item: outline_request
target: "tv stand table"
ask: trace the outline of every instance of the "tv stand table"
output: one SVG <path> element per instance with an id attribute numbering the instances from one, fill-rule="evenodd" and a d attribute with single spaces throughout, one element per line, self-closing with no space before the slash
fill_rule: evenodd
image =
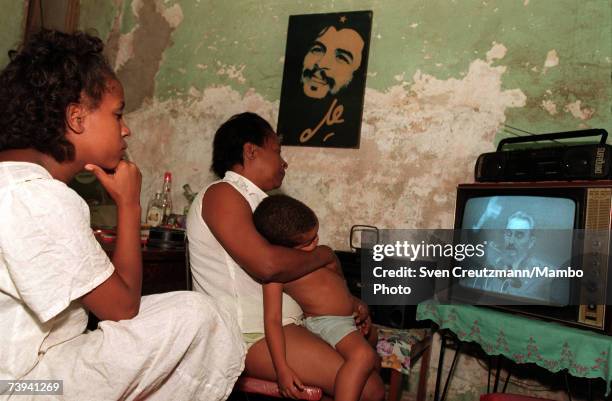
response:
<path id="1" fill-rule="evenodd" d="M 525 317 L 488 308 L 465 305 L 443 305 L 428 302 L 418 305 L 417 312 L 417 320 L 433 320 L 441 329 L 445 329 L 453 333 L 459 341 L 459 348 L 462 342 L 477 342 L 487 355 L 500 355 L 519 364 L 533 363 L 553 373 L 566 369 L 571 376 L 586 378 L 602 378 L 606 383 L 606 396 L 610 395 L 610 384 L 612 380 L 612 337 L 555 323 Z M 438 365 L 438 379 L 435 387 L 438 388 L 441 369 Z M 447 340 L 443 338 L 442 346 Z M 448 375 L 452 374 L 453 366 Z"/>

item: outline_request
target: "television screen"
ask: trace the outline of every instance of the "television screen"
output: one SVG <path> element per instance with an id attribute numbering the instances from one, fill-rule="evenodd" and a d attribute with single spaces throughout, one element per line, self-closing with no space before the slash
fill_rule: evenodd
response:
<path id="1" fill-rule="evenodd" d="M 489 269 L 512 271 L 546 267 L 553 270 L 567 268 L 572 257 L 572 230 L 575 226 L 576 204 L 572 198 L 549 196 L 500 195 L 472 197 L 466 201 L 460 226 L 471 238 L 466 242 L 473 242 L 476 236 L 478 242 L 487 244 L 484 260 L 479 261 L 479 269 L 485 266 Z M 564 306 L 570 303 L 570 283 L 568 278 L 534 277 L 471 277 L 461 279 L 458 284 L 464 288 L 480 291 L 485 295 L 489 295 L 508 304 L 514 303 Z"/>

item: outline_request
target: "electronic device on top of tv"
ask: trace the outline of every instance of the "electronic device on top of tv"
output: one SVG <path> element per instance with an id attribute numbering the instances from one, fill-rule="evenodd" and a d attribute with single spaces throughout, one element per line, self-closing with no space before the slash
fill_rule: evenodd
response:
<path id="1" fill-rule="evenodd" d="M 477 283 L 456 279 L 452 287 L 451 299 L 474 304 L 483 297 L 489 299 L 489 305 L 570 325 L 589 328 L 612 334 L 611 320 L 612 306 L 607 308 L 605 300 L 609 299 L 612 291 L 612 264 L 609 256 L 612 203 L 612 181 L 597 180 L 593 181 L 572 181 L 481 183 L 458 185 L 454 229 L 478 230 L 494 254 L 499 254 L 500 261 L 505 251 L 509 258 L 518 254 L 518 246 L 509 244 L 514 231 L 509 229 L 512 219 L 523 219 L 522 224 L 544 232 L 541 236 L 530 239 L 529 256 L 555 268 L 561 268 L 569 264 L 580 265 L 584 277 L 568 279 L 541 292 L 536 284 L 530 291 L 518 292 L 514 282 L 508 281 L 496 287 L 487 282 Z M 552 235 L 555 230 L 574 233 L 559 240 Z"/>
<path id="2" fill-rule="evenodd" d="M 606 144 L 607 132 L 604 128 L 583 130 L 505 138 L 499 142 L 496 152 L 484 153 L 479 156 L 475 165 L 475 181 L 480 182 L 574 180 L 591 180 L 612 179 L 612 147 Z M 599 142 L 584 143 L 585 138 L 599 137 Z"/>

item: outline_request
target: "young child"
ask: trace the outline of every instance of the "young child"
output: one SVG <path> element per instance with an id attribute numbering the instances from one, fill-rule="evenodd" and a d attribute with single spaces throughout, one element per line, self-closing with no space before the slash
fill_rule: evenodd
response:
<path id="1" fill-rule="evenodd" d="M 208 298 L 195 292 L 168 293 L 141 297 L 142 270 L 140 244 L 140 172 L 134 164 L 122 159 L 130 131 L 123 120 L 124 90 L 105 58 L 101 40 L 83 33 L 68 34 L 44 30 L 17 51 L 10 51 L 10 63 L 0 74 L 0 259 L 0 379 L 14 383 L 19 380 L 62 380 L 64 400 L 225 400 L 243 366 L 244 346 L 235 323 Z M 83 168 L 93 172 L 117 204 L 117 238 L 112 263 L 93 236 L 87 204 L 65 184 Z M 86 331 L 89 310 L 101 320 L 97 330 Z M 0 394 L 7 394 L 19 387 L 0 384 Z"/>
<path id="2" fill-rule="evenodd" d="M 283 291 L 290 295 L 302 308 L 305 316 L 304 324 L 306 328 L 326 341 L 340 353 L 345 361 L 337 373 L 334 389 L 334 401 L 357 401 L 369 376 L 376 373 L 377 354 L 356 326 L 352 315 L 354 299 L 349 292 L 338 263 L 336 262 L 308 274 L 297 280 L 286 283 L 268 283 L 263 285 L 264 305 L 264 323 L 266 339 L 272 358 L 281 392 L 284 396 L 295 397 L 303 386 L 299 378 L 287 363 L 285 356 L 285 346 L 281 322 L 282 296 Z M 256 228 L 267 240 L 273 244 L 296 248 L 307 251 L 314 249 L 318 243 L 318 220 L 313 211 L 300 201 L 285 195 L 271 195 L 263 200 L 254 211 L 253 217 Z"/>

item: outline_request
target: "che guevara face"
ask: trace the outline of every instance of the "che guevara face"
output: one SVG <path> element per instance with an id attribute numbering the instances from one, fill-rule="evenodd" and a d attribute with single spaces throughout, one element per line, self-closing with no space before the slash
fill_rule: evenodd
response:
<path id="1" fill-rule="evenodd" d="M 364 46 L 364 41 L 357 31 L 347 28 L 338 30 L 331 26 L 324 29 L 313 42 L 304 58 L 302 75 L 301 79 L 305 95 L 312 98 L 321 99 L 330 94 L 334 95 L 350 83 L 354 72 L 360 67 L 362 60 L 362 53 Z"/>

